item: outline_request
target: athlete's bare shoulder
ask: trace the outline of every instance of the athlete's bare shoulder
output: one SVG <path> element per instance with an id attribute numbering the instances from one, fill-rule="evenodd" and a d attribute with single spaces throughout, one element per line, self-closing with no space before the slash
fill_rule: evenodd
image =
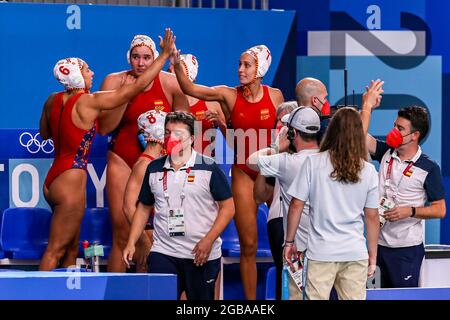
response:
<path id="1" fill-rule="evenodd" d="M 164 71 L 160 71 L 159 76 L 161 81 L 165 81 L 172 82 L 174 81 L 177 82 L 177 79 L 175 74 Z"/>
<path id="2" fill-rule="evenodd" d="M 284 98 L 283 94 L 281 90 L 277 88 L 269 87 L 269 93 L 271 98 L 273 102 L 276 107 L 283 102 L 284 102 Z"/>
<path id="3" fill-rule="evenodd" d="M 54 100 L 59 92 L 53 92 L 47 99 L 44 105 L 44 111 L 49 114 L 54 101 Z"/>
<path id="4" fill-rule="evenodd" d="M 103 82 L 100 89 L 101 91 L 106 90 L 113 90 L 119 88 L 124 83 L 126 78 L 130 71 L 126 70 L 122 71 L 121 71 L 108 74 L 103 81 Z"/>

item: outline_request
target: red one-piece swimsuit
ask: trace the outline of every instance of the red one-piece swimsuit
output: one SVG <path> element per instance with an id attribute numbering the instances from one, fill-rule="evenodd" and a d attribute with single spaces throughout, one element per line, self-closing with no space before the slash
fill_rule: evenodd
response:
<path id="1" fill-rule="evenodd" d="M 159 110 L 167 112 L 171 112 L 171 106 L 166 98 L 161 85 L 159 75 L 154 80 L 153 84 L 150 90 L 143 92 L 137 96 L 129 103 L 120 123 L 112 138 L 110 151 L 112 151 L 122 158 L 128 165 L 131 170 L 141 154 L 142 150 L 138 138 L 138 132 L 137 119 L 141 114 L 150 110 Z"/>
<path id="2" fill-rule="evenodd" d="M 78 169 L 87 170 L 88 157 L 90 152 L 91 146 L 97 130 L 97 122 L 95 122 L 93 127 L 88 130 L 78 128 L 72 121 L 72 111 L 76 102 L 84 92 L 77 94 L 69 98 L 67 102 L 63 105 L 63 96 L 64 92 L 60 92 L 56 96 L 53 103 L 50 115 L 51 133 L 55 148 L 55 158 L 44 182 L 48 189 L 52 182 L 63 172 L 70 169 Z"/>
<path id="3" fill-rule="evenodd" d="M 231 114 L 231 124 L 236 136 L 234 145 L 235 153 L 235 166 L 242 170 L 255 181 L 258 173 L 245 165 L 245 161 L 253 152 L 269 146 L 271 142 L 271 130 L 275 127 L 276 121 L 276 109 L 270 97 L 268 86 L 263 85 L 263 96 L 261 100 L 254 103 L 250 102 L 245 99 L 242 91 L 242 87 L 237 87 L 237 98 Z M 243 133 L 237 129 L 242 129 L 246 134 L 245 140 L 237 138 Z"/>

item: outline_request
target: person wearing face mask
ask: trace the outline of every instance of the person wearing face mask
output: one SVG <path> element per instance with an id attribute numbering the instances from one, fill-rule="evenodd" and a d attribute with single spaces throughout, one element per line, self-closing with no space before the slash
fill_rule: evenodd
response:
<path id="1" fill-rule="evenodd" d="M 112 133 L 112 137 L 107 156 L 106 183 L 106 188 L 112 225 L 113 244 L 108 259 L 108 272 L 126 272 L 126 267 L 121 258 L 121 254 L 126 244 L 129 232 L 129 225 L 123 211 L 123 207 L 126 185 L 134 165 L 142 153 L 138 138 L 137 118 L 143 113 L 150 110 L 171 111 L 188 111 L 189 107 L 187 99 L 179 87 L 174 75 L 161 70 L 145 90 L 128 103 L 124 104 L 119 108 L 101 113 L 99 117 L 99 134 L 106 135 Z M 100 90 L 114 90 L 138 80 L 146 70 L 151 67 L 158 57 L 159 53 L 154 42 L 150 37 L 141 34 L 133 37 L 126 56 L 131 69 L 108 74 L 103 81 Z"/>
<path id="2" fill-rule="evenodd" d="M 188 300 L 213 300 L 217 276 L 220 270 L 221 246 L 220 235 L 234 216 L 234 204 L 229 184 L 225 175 L 213 159 L 198 153 L 193 149 L 195 116 L 185 112 L 172 112 L 167 114 L 165 121 L 165 137 L 164 142 L 167 155 L 152 161 L 148 166 L 141 187 L 138 204 L 135 212 L 127 245 L 123 252 L 123 260 L 128 266 L 135 252 L 135 244 L 147 223 L 151 209 L 154 208 L 154 240 L 148 260 L 148 272 L 155 273 L 177 274 L 178 300 L 184 290 Z"/>
<path id="3" fill-rule="evenodd" d="M 317 140 L 317 135 L 320 129 L 320 119 L 316 112 L 311 108 L 303 107 L 297 107 L 288 116 L 287 127 L 284 127 L 280 132 L 279 142 L 278 146 L 260 150 L 252 154 L 247 161 L 249 167 L 266 177 L 275 177 L 279 183 L 280 189 L 280 197 L 282 217 L 282 237 L 279 261 L 274 259 L 276 266 L 282 268 L 283 261 L 282 257 L 284 238 L 287 222 L 287 217 L 289 205 L 292 198 L 287 192 L 298 172 L 299 172 L 304 164 L 307 157 L 319 151 Z M 306 243 L 309 221 L 309 203 L 305 207 L 302 220 L 297 231 L 295 238 L 296 246 L 300 253 L 306 251 Z M 298 300 L 302 299 L 302 294 L 295 285 L 291 278 L 289 278 L 289 298 L 292 300 Z M 290 145 L 294 145 L 296 152 L 291 154 L 287 152 Z M 281 280 L 281 273 L 278 274 L 279 280 Z"/>
<path id="4" fill-rule="evenodd" d="M 321 126 L 320 131 L 318 135 L 318 139 L 319 144 L 326 131 L 331 117 L 331 110 L 329 102 L 327 98 L 328 94 L 327 90 L 325 86 L 320 80 L 310 77 L 306 77 L 298 82 L 295 91 L 298 105 L 310 107 L 319 115 L 321 122 Z"/>
<path id="5" fill-rule="evenodd" d="M 253 195 L 257 204 L 267 203 L 269 209 L 267 221 L 267 231 L 269 240 L 270 248 L 276 269 L 277 274 L 276 279 L 276 299 L 281 301 L 281 285 L 283 262 L 282 256 L 284 239 L 283 219 L 282 200 L 280 193 L 280 184 L 278 179 L 273 177 L 266 177 L 260 174 L 256 178 L 253 190 Z M 290 112 L 298 107 L 296 101 L 287 101 L 279 105 L 276 114 L 277 121 L 275 129 L 277 138 L 281 133 L 281 129 L 287 125 Z M 271 146 L 279 150 L 280 138 L 278 138 Z"/>
<path id="6" fill-rule="evenodd" d="M 137 120 L 139 131 L 142 132 L 144 146 L 142 154 L 136 162 L 126 186 L 124 201 L 124 213 L 130 225 L 131 225 L 136 207 L 139 193 L 147 166 L 150 162 L 164 154 L 163 143 L 164 145 L 164 125 L 166 112 L 157 110 L 150 110 L 140 115 Z M 150 228 L 140 237 L 141 244 L 138 248 L 135 256 L 136 272 L 147 272 L 147 259 L 153 240 L 153 232 Z M 151 228 L 151 223 L 148 227 Z"/>
<path id="7" fill-rule="evenodd" d="M 186 95 L 189 102 L 190 112 L 196 116 L 197 122 L 197 128 L 201 129 L 201 135 L 197 135 L 194 147 L 197 151 L 203 154 L 214 158 L 215 154 L 215 146 L 216 132 L 215 128 L 219 128 L 225 137 L 227 126 L 223 113 L 219 103 L 215 101 L 205 101 Z M 195 83 L 196 81 L 199 68 L 199 63 L 197 58 L 191 54 L 182 54 L 180 57 L 180 63 L 183 67 L 186 75 L 191 82 Z M 168 72 L 175 73 L 174 65 L 171 60 L 168 71 Z"/>
<path id="8" fill-rule="evenodd" d="M 79 58 L 66 58 L 58 61 L 55 66 L 53 72 L 56 79 L 65 87 L 64 91 L 50 95 L 44 105 L 40 121 L 40 134 L 43 139 L 53 139 L 55 147 L 55 158 L 44 182 L 43 193 L 53 212 L 48 245 L 41 260 L 39 270 L 48 271 L 57 267 L 60 262 L 62 267 L 74 266 L 78 253 L 78 247 L 80 228 L 86 205 L 86 187 L 88 158 L 91 146 L 97 130 L 97 119 L 103 111 L 118 108 L 132 99 L 144 90 L 152 82 L 164 65 L 174 43 L 174 36 L 170 29 L 166 29 L 164 39 L 159 42 L 163 52 L 152 66 L 145 71 L 140 78 L 133 83 L 111 91 L 90 93 L 94 74 L 86 62 Z"/>
<path id="9" fill-rule="evenodd" d="M 280 90 L 262 84 L 263 78 L 269 69 L 273 57 L 268 47 L 264 45 L 257 45 L 246 50 L 240 55 L 238 73 L 240 85 L 236 87 L 220 86 L 208 87 L 192 83 L 187 76 L 181 63 L 180 52 L 173 51 L 171 59 L 174 63 L 176 76 L 181 88 L 185 94 L 207 101 L 216 101 L 220 103 L 223 112 L 234 131 L 234 135 L 229 140 L 234 141 L 235 159 L 231 170 L 233 195 L 236 206 L 235 220 L 240 242 L 240 271 L 245 297 L 250 300 L 256 299 L 257 279 L 256 257 L 257 247 L 257 216 L 258 208 L 253 198 L 253 192 L 254 182 L 258 174 L 246 166 L 245 161 L 251 153 L 259 148 L 268 146 L 271 142 L 271 131 L 274 127 L 276 122 L 276 107 L 285 100 Z"/>
<path id="10" fill-rule="evenodd" d="M 367 133 L 370 122 L 371 112 L 380 105 L 384 82 L 380 80 L 370 82 L 363 97 L 361 115 L 365 132 L 367 135 L 366 142 L 368 150 L 374 160 L 380 161 L 379 180 L 380 206 L 380 220 L 385 220 L 380 232 L 377 263 L 381 271 L 381 286 L 386 288 L 393 287 L 418 287 L 420 269 L 424 255 L 423 236 L 423 219 L 444 218 L 446 213 L 445 192 L 440 171 L 439 165 L 423 153 L 420 144 L 426 136 L 429 130 L 429 118 L 427 110 L 423 107 L 417 106 L 412 106 L 400 109 L 392 130 L 387 134 L 385 142 L 377 140 Z"/>

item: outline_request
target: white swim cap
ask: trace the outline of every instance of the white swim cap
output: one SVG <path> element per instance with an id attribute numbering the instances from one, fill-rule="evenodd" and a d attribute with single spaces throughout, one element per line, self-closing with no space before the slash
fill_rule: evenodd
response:
<path id="1" fill-rule="evenodd" d="M 67 58 L 59 60 L 55 65 L 53 70 L 55 78 L 64 86 L 66 90 L 77 89 L 85 89 L 85 82 L 81 72 L 82 67 L 85 63 L 82 59 L 73 57 L 74 58 Z"/>
<path id="2" fill-rule="evenodd" d="M 151 110 L 141 114 L 137 119 L 138 129 L 143 132 L 145 140 L 148 142 L 156 142 L 162 144 L 164 143 L 165 120 L 167 113 L 163 111 L 155 110 Z"/>

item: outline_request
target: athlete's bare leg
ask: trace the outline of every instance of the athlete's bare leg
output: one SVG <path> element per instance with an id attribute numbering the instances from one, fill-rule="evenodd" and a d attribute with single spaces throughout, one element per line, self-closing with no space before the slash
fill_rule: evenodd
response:
<path id="1" fill-rule="evenodd" d="M 253 189 L 254 181 L 238 167 L 232 166 L 232 191 L 236 209 L 234 218 L 239 237 L 241 254 L 240 259 L 240 271 L 245 297 L 249 300 L 256 300 L 257 276 L 256 260 L 257 242 L 257 205 L 253 198 Z"/>
<path id="2" fill-rule="evenodd" d="M 124 160 L 114 153 L 110 151 L 108 154 L 107 179 L 106 186 L 109 204 L 109 209 L 111 217 L 112 227 L 113 242 L 108 261 L 108 272 L 126 272 L 126 266 L 122 259 L 122 252 L 126 245 L 128 238 L 130 226 L 123 211 L 123 204 L 126 184 L 131 173 L 131 169 L 127 165 Z"/>
<path id="3" fill-rule="evenodd" d="M 87 177 L 85 170 L 75 169 L 71 169 L 64 172 L 54 180 L 49 189 L 44 191 L 48 200 L 52 204 L 53 212 L 48 245 L 46 250 L 41 260 L 39 270 L 44 271 L 48 271 L 56 268 L 60 261 L 71 247 L 79 231 L 85 208 L 86 198 L 85 194 Z"/>
<path id="4" fill-rule="evenodd" d="M 75 237 L 76 238 L 74 238 L 66 251 L 66 253 L 62 259 L 61 266 L 63 268 L 75 267 L 76 265 L 76 261 L 78 256 L 79 250 L 79 241 L 81 225 Z"/>
<path id="5" fill-rule="evenodd" d="M 136 207 L 145 172 L 150 161 L 148 159 L 140 158 L 134 166 L 126 187 L 124 199 L 123 210 L 131 227 L 131 225 Z M 148 268 L 147 264 L 147 260 L 152 244 L 152 235 L 150 236 L 146 233 L 144 231 L 136 244 L 136 250 L 133 259 L 136 265 L 136 272 L 141 273 L 146 273 Z"/>

